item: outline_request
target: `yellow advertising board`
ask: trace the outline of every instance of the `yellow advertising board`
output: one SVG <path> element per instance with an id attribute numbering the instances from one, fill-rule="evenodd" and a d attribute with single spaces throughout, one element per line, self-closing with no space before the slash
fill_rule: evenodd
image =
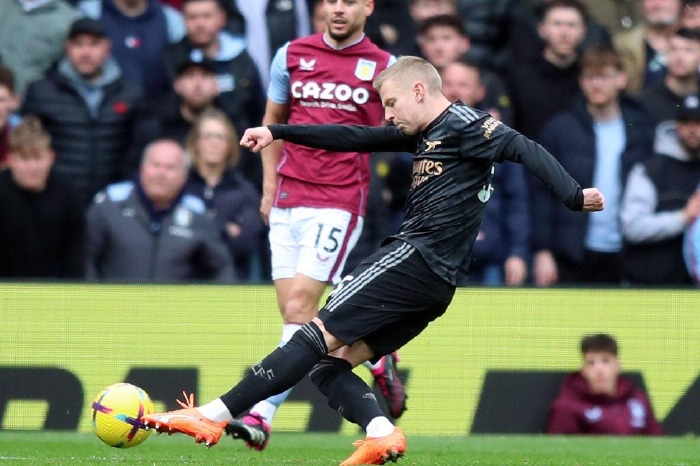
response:
<path id="1" fill-rule="evenodd" d="M 0 288 L 0 429 L 74 428 L 84 432 L 90 429 L 90 401 L 105 386 L 128 379 L 141 384 L 155 399 L 157 408 L 173 405 L 173 400 L 160 399 L 152 392 L 176 395 L 186 388 L 196 390 L 199 401 L 205 402 L 227 391 L 250 365 L 254 364 L 277 345 L 281 326 L 272 286 L 184 286 L 41 284 L 3 284 Z M 407 377 L 408 410 L 399 422 L 417 435 L 464 435 L 470 433 L 486 373 L 490 371 L 573 371 L 580 365 L 579 340 L 585 334 L 607 332 L 618 338 L 624 370 L 641 373 L 658 418 L 664 419 L 700 375 L 700 293 L 696 290 L 497 289 L 465 288 L 458 291 L 448 312 L 400 352 L 400 367 Z M 302 399 L 285 404 L 275 420 L 275 430 L 299 431 L 309 429 L 313 402 Z M 356 426 L 338 421 L 337 430 L 355 433 Z M 356 372 L 369 381 L 368 371 L 359 367 Z"/>

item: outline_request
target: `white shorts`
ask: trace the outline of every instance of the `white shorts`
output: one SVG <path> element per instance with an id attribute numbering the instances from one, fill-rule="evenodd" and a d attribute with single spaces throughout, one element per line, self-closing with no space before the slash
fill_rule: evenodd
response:
<path id="1" fill-rule="evenodd" d="M 319 281 L 334 284 L 339 282 L 348 255 L 359 239 L 364 218 L 342 210 L 330 208 L 309 208 L 305 207 L 287 208 L 277 208 L 273 207 L 269 216 L 270 224 L 269 237 L 271 248 L 272 279 L 293 278 L 298 272 Z"/>

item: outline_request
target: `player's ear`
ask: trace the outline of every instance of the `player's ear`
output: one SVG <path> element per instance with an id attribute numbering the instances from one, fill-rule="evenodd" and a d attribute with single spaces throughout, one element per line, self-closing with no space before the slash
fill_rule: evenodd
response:
<path id="1" fill-rule="evenodd" d="M 425 94 L 426 89 L 425 84 L 419 81 L 413 84 L 412 89 L 413 95 L 415 100 L 418 102 L 422 101 Z"/>
<path id="2" fill-rule="evenodd" d="M 373 12 L 375 7 L 374 0 L 365 0 L 365 10 L 366 16 L 370 16 Z"/>

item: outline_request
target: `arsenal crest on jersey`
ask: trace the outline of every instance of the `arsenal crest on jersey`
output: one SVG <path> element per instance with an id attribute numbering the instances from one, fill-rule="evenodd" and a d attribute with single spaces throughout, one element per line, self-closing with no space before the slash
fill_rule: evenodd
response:
<path id="1" fill-rule="evenodd" d="M 370 81 L 373 77 L 376 69 L 377 63 L 374 61 L 363 59 L 359 59 L 356 66 L 355 72 L 355 76 L 359 79 L 365 81 Z"/>

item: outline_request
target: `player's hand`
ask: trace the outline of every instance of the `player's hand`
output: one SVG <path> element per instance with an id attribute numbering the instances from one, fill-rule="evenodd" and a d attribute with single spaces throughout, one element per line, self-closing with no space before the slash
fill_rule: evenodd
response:
<path id="1" fill-rule="evenodd" d="M 265 126 L 261 127 L 250 128 L 246 130 L 240 142 L 240 146 L 248 149 L 258 154 L 258 152 L 272 143 L 274 139 L 269 129 Z"/>
<path id="2" fill-rule="evenodd" d="M 582 212 L 591 212 L 602 211 L 605 206 L 605 200 L 603 194 L 596 188 L 587 188 L 583 190 L 584 200 Z"/>
<path id="3" fill-rule="evenodd" d="M 261 200 L 260 209 L 260 214 L 262 219 L 265 224 L 269 226 L 269 216 L 271 211 L 272 205 L 273 196 L 269 196 L 263 195 Z"/>

